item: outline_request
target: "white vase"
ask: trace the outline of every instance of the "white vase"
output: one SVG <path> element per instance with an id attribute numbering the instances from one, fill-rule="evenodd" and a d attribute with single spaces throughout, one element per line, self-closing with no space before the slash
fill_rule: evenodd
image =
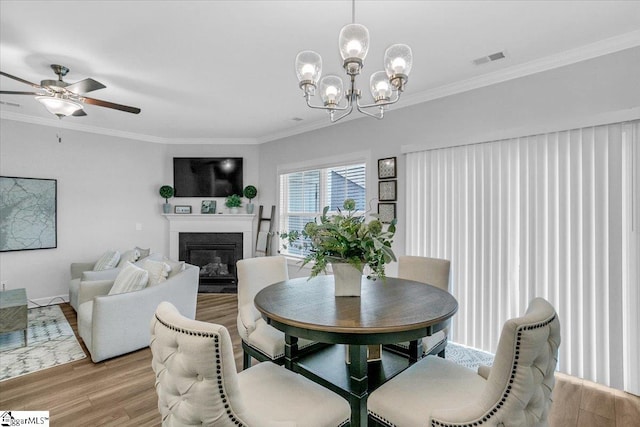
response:
<path id="1" fill-rule="evenodd" d="M 361 294 L 362 269 L 358 269 L 349 263 L 332 263 L 335 287 L 335 296 L 355 296 L 359 297 Z"/>
<path id="2" fill-rule="evenodd" d="M 230 213 L 233 214 L 238 214 L 239 212 L 239 207 L 231 207 L 230 209 Z"/>

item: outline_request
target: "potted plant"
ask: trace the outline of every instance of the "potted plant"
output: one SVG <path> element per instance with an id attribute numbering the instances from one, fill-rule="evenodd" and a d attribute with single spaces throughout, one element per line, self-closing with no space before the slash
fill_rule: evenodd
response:
<path id="1" fill-rule="evenodd" d="M 229 208 L 231 213 L 233 214 L 237 214 L 242 203 L 241 197 L 239 195 L 233 194 L 226 198 L 225 205 Z"/>
<path id="2" fill-rule="evenodd" d="M 159 192 L 160 196 L 165 199 L 165 203 L 163 205 L 163 213 L 168 215 L 171 211 L 171 204 L 169 204 L 168 199 L 174 196 L 174 188 L 168 185 L 164 185 L 160 187 Z"/>
<path id="3" fill-rule="evenodd" d="M 380 278 L 385 279 L 385 264 L 397 260 L 391 247 L 396 229 L 394 219 L 386 230 L 377 218 L 366 224 L 364 215 L 357 214 L 354 199 L 346 199 L 343 205 L 343 210 L 338 209 L 338 214 L 327 216 L 329 207 L 325 207 L 321 216 L 315 221 L 307 223 L 301 233 L 297 231 L 284 232 L 280 235 L 288 244 L 310 249 L 310 253 L 303 260 L 303 266 L 313 261 L 310 277 L 314 277 L 322 272 L 326 272 L 327 264 L 331 264 L 335 278 L 336 288 L 336 296 L 359 296 L 361 278 L 364 267 L 368 267 L 369 271 L 367 278 L 373 279 Z M 350 277 L 353 282 L 347 285 L 341 281 Z M 371 215 L 377 217 L 376 213 Z"/>
<path id="4" fill-rule="evenodd" d="M 255 198 L 257 194 L 257 189 L 254 185 L 249 185 L 244 188 L 243 193 L 245 197 L 249 199 L 249 203 L 246 206 L 246 210 L 247 214 L 252 214 L 254 210 L 254 204 L 251 202 L 253 198 Z"/>

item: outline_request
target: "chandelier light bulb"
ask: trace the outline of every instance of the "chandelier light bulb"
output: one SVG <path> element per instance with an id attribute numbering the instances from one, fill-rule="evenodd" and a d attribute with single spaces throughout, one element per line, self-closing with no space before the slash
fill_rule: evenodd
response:
<path id="1" fill-rule="evenodd" d="M 379 71 L 372 74 L 370 80 L 370 89 L 372 96 L 377 104 L 378 103 L 387 101 L 391 98 L 392 92 L 392 87 L 390 83 L 387 75 L 385 71 Z"/>
<path id="2" fill-rule="evenodd" d="M 320 77 L 322 69 L 322 59 L 320 55 L 313 51 L 302 51 L 296 56 L 295 65 L 296 74 L 298 79 L 300 88 L 307 94 L 312 94 Z"/>
<path id="3" fill-rule="evenodd" d="M 343 84 L 342 79 L 337 76 L 329 75 L 324 77 L 320 80 L 319 87 L 320 96 L 325 106 L 335 106 L 340 103 L 343 95 Z"/>
<path id="4" fill-rule="evenodd" d="M 360 24 L 348 24 L 341 29 L 339 37 L 339 49 L 343 60 L 356 58 L 363 62 L 368 52 L 369 44 L 369 33 L 367 28 Z"/>
<path id="5" fill-rule="evenodd" d="M 406 66 L 406 62 L 402 57 L 398 57 L 394 59 L 393 59 L 391 63 L 391 67 L 394 72 L 394 74 L 406 74 L 404 73 Z"/>

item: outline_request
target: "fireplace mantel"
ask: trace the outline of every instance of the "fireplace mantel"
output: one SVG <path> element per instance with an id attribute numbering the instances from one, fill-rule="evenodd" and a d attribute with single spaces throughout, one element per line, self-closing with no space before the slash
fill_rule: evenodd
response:
<path id="1" fill-rule="evenodd" d="M 170 248 L 169 255 L 171 259 L 178 260 L 179 254 L 179 233 L 183 232 L 196 233 L 200 232 L 205 233 L 243 233 L 243 258 L 251 258 L 253 246 L 253 223 L 255 216 L 254 214 L 165 214 L 163 215 L 169 222 L 169 238 Z"/>

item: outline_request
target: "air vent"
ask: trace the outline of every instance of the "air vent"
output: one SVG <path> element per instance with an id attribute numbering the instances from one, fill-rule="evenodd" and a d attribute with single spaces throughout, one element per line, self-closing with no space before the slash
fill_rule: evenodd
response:
<path id="1" fill-rule="evenodd" d="M 0 101 L 0 105 L 1 104 L 13 107 L 21 107 L 21 105 L 17 103 L 11 102 Z"/>
<path id="2" fill-rule="evenodd" d="M 476 65 L 481 65 L 502 59 L 504 59 L 506 56 L 504 51 L 500 51 L 502 52 L 497 52 L 486 56 L 475 59 L 473 62 Z"/>
<path id="3" fill-rule="evenodd" d="M 295 122 L 303 121 L 303 119 L 299 117 L 294 117 L 290 120 L 297 121 Z"/>

